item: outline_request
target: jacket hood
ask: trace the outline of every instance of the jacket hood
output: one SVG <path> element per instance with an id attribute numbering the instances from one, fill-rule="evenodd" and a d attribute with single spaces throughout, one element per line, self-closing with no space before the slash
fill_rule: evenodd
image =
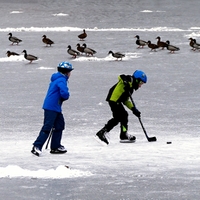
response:
<path id="1" fill-rule="evenodd" d="M 59 72 L 55 73 L 51 76 L 51 82 L 52 82 L 60 78 L 65 78 L 67 82 L 68 78 L 68 76 L 66 76 L 63 74 Z"/>

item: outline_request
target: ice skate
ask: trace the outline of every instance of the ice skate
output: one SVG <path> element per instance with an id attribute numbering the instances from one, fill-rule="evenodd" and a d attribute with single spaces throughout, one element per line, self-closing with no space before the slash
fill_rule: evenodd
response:
<path id="1" fill-rule="evenodd" d="M 50 153 L 53 154 L 63 154 L 67 152 L 67 151 L 64 146 L 60 146 L 59 148 L 55 149 L 51 149 Z"/>
<path id="2" fill-rule="evenodd" d="M 120 142 L 123 143 L 131 143 L 135 142 L 136 138 L 135 136 L 131 135 L 126 132 L 125 133 L 121 133 L 120 136 Z"/>
<path id="3" fill-rule="evenodd" d="M 42 152 L 40 151 L 38 147 L 33 146 L 32 151 L 31 149 L 31 153 L 39 157 L 40 156 Z"/>
<path id="4" fill-rule="evenodd" d="M 109 143 L 108 136 L 107 135 L 107 131 L 105 127 L 103 128 L 98 132 L 96 134 L 95 138 L 99 143 L 99 140 L 102 144 L 106 145 L 104 144 L 108 145 Z"/>

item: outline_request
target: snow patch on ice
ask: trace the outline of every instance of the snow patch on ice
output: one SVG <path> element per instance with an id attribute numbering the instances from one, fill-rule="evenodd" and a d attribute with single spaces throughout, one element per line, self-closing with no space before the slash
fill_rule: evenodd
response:
<path id="1" fill-rule="evenodd" d="M 139 11 L 142 12 L 148 13 L 155 12 L 165 12 L 167 11 L 162 11 L 158 10 L 154 11 L 148 10 L 142 10 L 144 11 Z"/>
<path id="2" fill-rule="evenodd" d="M 144 11 L 139 11 L 142 12 L 154 12 L 150 10 L 142 10 Z"/>
<path id="3" fill-rule="evenodd" d="M 37 69 L 44 70 L 55 69 L 51 67 L 46 67 L 42 66 Z"/>
<path id="4" fill-rule="evenodd" d="M 195 37 L 200 37 L 200 32 L 199 31 L 197 32 L 193 32 L 189 34 L 186 34 L 185 36 L 186 38 Z"/>
<path id="5" fill-rule="evenodd" d="M 23 55 L 19 55 L 21 56 L 16 56 L 4 57 L 0 58 L 0 62 L 6 62 L 19 61 L 24 61 L 25 59 Z"/>
<path id="6" fill-rule="evenodd" d="M 63 13 L 60 13 L 56 14 L 51 14 L 54 16 L 68 16 L 68 14 Z"/>
<path id="7" fill-rule="evenodd" d="M 9 165 L 6 167 L 0 167 L 0 178 L 4 178 L 6 177 L 10 178 L 25 177 L 35 178 L 52 179 L 72 178 L 79 177 L 91 176 L 93 175 L 92 173 L 88 171 L 84 171 L 73 169 L 71 169 L 67 166 L 61 165 L 56 168 L 57 169 L 52 169 L 46 170 L 40 169 L 36 171 L 32 171 L 27 169 L 24 169 L 16 165 Z"/>
<path id="8" fill-rule="evenodd" d="M 83 29 L 84 28 L 77 27 L 69 27 L 65 26 L 63 27 L 22 27 L 14 28 L 10 27 L 4 28 L 0 28 L 0 32 L 45 32 L 55 32 L 78 31 L 82 31 Z M 85 28 L 88 31 L 125 31 L 149 31 L 153 32 L 162 31 L 187 31 L 182 29 L 173 27 L 161 27 L 143 28 L 106 28 L 98 29 L 98 27 L 93 27 L 95 28 Z"/>
<path id="9" fill-rule="evenodd" d="M 21 11 L 14 11 L 10 12 L 10 14 L 19 14 L 24 12 Z"/>
<path id="10" fill-rule="evenodd" d="M 75 59 L 73 60 L 76 61 L 116 61 L 116 57 L 115 59 L 112 55 L 108 55 L 108 56 L 101 58 L 89 56 L 82 56 L 78 57 Z M 124 60 L 129 60 L 133 58 L 138 58 L 140 57 L 138 53 L 133 53 L 129 52 L 131 53 L 125 53 L 125 57 L 122 58 L 122 62 Z M 120 61 L 120 60 L 121 59 L 117 60 Z"/>

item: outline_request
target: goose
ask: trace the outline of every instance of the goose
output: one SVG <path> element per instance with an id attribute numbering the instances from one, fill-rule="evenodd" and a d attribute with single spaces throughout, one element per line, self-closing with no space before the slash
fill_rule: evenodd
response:
<path id="1" fill-rule="evenodd" d="M 12 36 L 12 33 L 7 34 L 9 35 L 9 39 L 8 37 L 9 41 L 13 42 L 12 43 L 12 46 L 15 42 L 17 45 L 21 42 L 22 42 L 22 40 L 16 37 Z"/>
<path id="2" fill-rule="evenodd" d="M 151 41 L 148 41 L 147 43 L 149 48 L 150 48 L 152 52 L 152 50 L 156 51 L 157 47 L 158 48 L 160 47 L 156 44 L 151 43 Z"/>
<path id="3" fill-rule="evenodd" d="M 119 52 L 113 53 L 113 51 L 109 51 L 108 54 L 110 54 L 114 57 L 117 58 L 117 62 L 120 57 L 121 59 L 121 61 L 123 57 L 126 57 L 124 56 L 126 55 Z"/>
<path id="4" fill-rule="evenodd" d="M 174 53 L 174 51 L 179 51 L 180 49 L 181 48 L 171 45 L 170 46 L 170 41 L 168 40 L 166 41 L 167 45 L 167 49 L 171 52 L 169 53 Z"/>
<path id="5" fill-rule="evenodd" d="M 98 53 L 96 51 L 90 48 L 89 49 L 85 43 L 82 45 L 84 47 L 84 51 L 86 54 L 87 55 L 92 55 L 93 57 L 93 54 Z"/>
<path id="6" fill-rule="evenodd" d="M 147 46 L 147 42 L 143 40 L 140 39 L 139 35 L 136 35 L 135 38 L 137 38 L 136 43 L 138 46 L 139 49 L 140 47 L 143 48 L 146 44 Z"/>
<path id="7" fill-rule="evenodd" d="M 157 43 L 158 46 L 162 48 L 162 51 L 166 46 L 167 48 L 167 46 L 166 42 L 161 41 L 161 37 L 159 35 L 156 39 L 158 40 Z"/>
<path id="8" fill-rule="evenodd" d="M 14 52 L 8 51 L 6 52 L 7 56 L 7 57 L 14 56 L 19 56 L 19 54 Z"/>
<path id="9" fill-rule="evenodd" d="M 78 36 L 79 39 L 83 41 L 87 36 L 87 34 L 85 30 L 86 29 L 83 29 L 83 33 L 82 33 L 79 35 Z"/>
<path id="10" fill-rule="evenodd" d="M 74 58 L 75 58 L 79 55 L 81 54 L 75 50 L 72 49 L 70 45 L 68 45 L 68 51 L 67 49 L 68 54 L 72 55 L 73 57 Z"/>
<path id="11" fill-rule="evenodd" d="M 38 60 L 38 56 L 37 58 L 36 56 L 29 54 L 28 55 L 26 50 L 23 50 L 22 53 L 24 53 L 24 57 L 25 59 L 30 61 L 31 64 L 33 62 L 31 61 Z"/>
<path id="12" fill-rule="evenodd" d="M 42 41 L 44 41 L 42 42 L 46 44 L 46 46 L 50 45 L 50 46 L 55 43 L 50 39 L 46 37 L 46 35 L 41 36 L 43 37 Z"/>

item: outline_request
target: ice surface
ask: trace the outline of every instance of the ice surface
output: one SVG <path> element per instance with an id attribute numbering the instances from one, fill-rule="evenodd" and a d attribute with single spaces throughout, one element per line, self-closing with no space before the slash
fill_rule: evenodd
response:
<path id="1" fill-rule="evenodd" d="M 94 1 L 90 0 L 62 1 L 26 1 L 22 0 L 16 1 L 9 0 L 0 2 L 1 8 L 0 37 L 1 41 L 0 52 L 0 111 L 1 150 L 0 173 L 0 192 L 4 199 L 124 199 L 199 199 L 200 162 L 199 151 L 199 98 L 199 51 L 192 51 L 187 38 L 192 37 L 200 42 L 199 11 L 199 1 L 137 1 Z M 65 155 L 51 155 L 48 150 L 43 149 L 42 157 L 36 157 L 30 153 L 33 142 L 36 138 L 42 125 L 43 119 L 42 103 L 47 90 L 51 74 L 55 72 L 57 64 L 64 60 L 70 61 L 75 69 L 72 73 L 69 82 L 71 97 L 63 106 L 63 112 L 66 122 L 66 128 L 63 134 L 62 142 L 68 151 Z M 149 136 L 157 136 L 157 142 L 148 142 L 136 117 L 129 111 L 129 133 L 137 136 L 137 141 L 132 144 L 125 144 L 119 143 L 119 125 L 110 132 L 111 144 L 105 147 L 97 143 L 93 138 L 94 134 L 110 119 L 111 113 L 105 99 L 109 88 L 116 83 L 119 74 L 132 74 L 137 68 L 145 71 L 148 77 L 148 83 L 133 94 L 133 98 L 142 115 L 143 124 Z M 142 49 L 137 49 L 134 37 L 137 33 L 142 39 L 149 40 L 153 43 L 157 42 L 155 38 L 159 35 L 163 41 L 170 40 L 171 44 L 179 47 L 180 51 L 171 54 L 166 50 L 159 50 L 153 53 L 146 47 Z M 75 50 L 77 43 L 85 44 L 98 52 L 93 57 L 81 56 L 74 60 L 67 52 L 67 46 L 71 45 Z M 21 53 L 25 48 L 29 53 L 39 57 L 39 60 L 30 64 Z M 122 61 L 117 61 L 107 53 L 111 50 L 115 52 L 119 51 L 127 55 Z M 12 45 L 8 38 L 8 32 L 23 40 L 19 45 Z M 56 43 L 51 47 L 46 47 L 42 42 L 43 33 Z M 79 41 L 77 36 L 82 32 L 84 27 L 88 35 L 85 41 Z M 7 50 L 18 52 L 20 56 L 6 57 Z M 166 144 L 169 140 L 173 144 Z"/>

